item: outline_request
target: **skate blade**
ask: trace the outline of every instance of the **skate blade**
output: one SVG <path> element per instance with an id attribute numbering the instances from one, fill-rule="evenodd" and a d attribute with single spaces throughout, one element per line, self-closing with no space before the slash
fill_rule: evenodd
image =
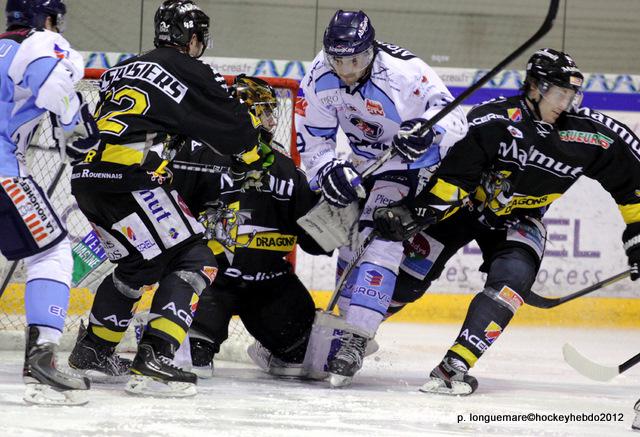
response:
<path id="1" fill-rule="evenodd" d="M 75 373 L 89 378 L 92 383 L 105 384 L 110 384 L 123 383 L 127 381 L 130 375 L 129 373 L 124 374 L 120 375 L 109 375 L 99 371 L 95 370 L 85 370 L 73 368 L 74 372 Z"/>
<path id="2" fill-rule="evenodd" d="M 425 383 L 422 387 L 418 390 L 425 393 L 430 393 L 450 395 L 455 396 L 463 396 L 471 394 L 474 390 L 470 385 L 464 382 L 456 381 L 451 381 L 451 388 L 447 387 L 441 379 L 432 378 Z"/>
<path id="3" fill-rule="evenodd" d="M 148 376 L 138 375 L 132 375 L 127 383 L 125 387 L 125 392 L 138 396 L 165 397 L 189 397 L 197 394 L 196 385 L 191 383 L 171 381 L 169 382 L 157 380 Z"/>
<path id="4" fill-rule="evenodd" d="M 214 375 L 214 370 L 213 366 L 192 366 L 190 370 L 191 372 L 195 373 L 198 377 L 200 379 L 211 379 Z"/>
<path id="5" fill-rule="evenodd" d="M 69 390 L 59 391 L 54 389 L 50 386 L 45 384 L 26 384 L 25 392 L 23 398 L 25 402 L 32 405 L 55 406 L 81 406 L 87 404 L 89 400 L 86 390 Z"/>
<path id="6" fill-rule="evenodd" d="M 350 386 L 352 381 L 353 377 L 345 376 L 341 375 L 333 374 L 330 373 L 329 379 L 329 383 L 331 388 L 341 388 L 345 387 Z"/>

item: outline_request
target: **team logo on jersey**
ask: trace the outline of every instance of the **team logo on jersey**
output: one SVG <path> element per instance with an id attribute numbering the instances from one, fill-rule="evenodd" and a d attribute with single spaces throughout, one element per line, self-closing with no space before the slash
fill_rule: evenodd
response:
<path id="1" fill-rule="evenodd" d="M 373 286 L 377 287 L 382 285 L 383 279 L 383 274 L 376 270 L 372 269 L 367 271 L 366 270 L 364 278 L 367 283 L 371 286 Z"/>
<path id="2" fill-rule="evenodd" d="M 134 241 L 136 241 L 136 237 L 135 233 L 131 227 L 127 226 L 123 226 L 121 229 L 122 234 L 125 235 L 126 238 L 133 242 Z"/>
<path id="3" fill-rule="evenodd" d="M 383 133 L 382 125 L 375 123 L 368 122 L 361 118 L 356 115 L 351 115 L 349 119 L 350 122 L 363 133 L 366 138 L 373 140 L 375 140 L 381 137 Z"/>
<path id="4" fill-rule="evenodd" d="M 69 55 L 69 51 L 62 49 L 58 44 L 54 44 L 54 52 L 57 58 L 62 59 L 67 58 Z"/>
<path id="5" fill-rule="evenodd" d="M 308 104 L 307 100 L 303 97 L 299 97 L 296 99 L 295 108 L 295 113 L 298 115 L 302 116 L 306 116 L 306 109 L 308 105 Z"/>
<path id="6" fill-rule="evenodd" d="M 367 99 L 365 100 L 366 106 L 366 110 L 372 115 L 385 116 L 385 113 L 382 105 L 380 102 L 373 100 Z"/>
<path id="7" fill-rule="evenodd" d="M 522 119 L 522 113 L 520 109 L 521 108 L 511 108 L 507 110 L 507 111 L 509 118 L 514 122 L 520 122 Z"/>
<path id="8" fill-rule="evenodd" d="M 604 149 L 608 149 L 614 140 L 598 132 L 593 133 L 573 130 L 567 130 L 565 131 L 559 131 L 559 134 L 561 141 L 582 143 L 586 144 L 599 146 Z"/>
<path id="9" fill-rule="evenodd" d="M 508 126 L 507 129 L 511 134 L 514 138 L 523 138 L 523 136 L 522 132 L 518 129 L 512 126 Z"/>
<path id="10" fill-rule="evenodd" d="M 489 344 L 491 344 L 499 337 L 502 332 L 502 328 L 495 322 L 491 321 L 484 330 L 485 334 L 485 338 Z"/>

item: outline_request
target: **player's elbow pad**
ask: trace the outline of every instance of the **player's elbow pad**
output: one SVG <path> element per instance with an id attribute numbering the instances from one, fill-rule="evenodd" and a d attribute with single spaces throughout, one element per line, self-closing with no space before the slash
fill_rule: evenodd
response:
<path id="1" fill-rule="evenodd" d="M 40 88 L 35 102 L 36 106 L 43 108 L 59 116 L 60 120 L 63 125 L 71 125 L 77 115 L 80 103 L 75 91 L 73 82 L 69 73 L 66 68 L 58 64 L 52 71 L 47 79 Z"/>

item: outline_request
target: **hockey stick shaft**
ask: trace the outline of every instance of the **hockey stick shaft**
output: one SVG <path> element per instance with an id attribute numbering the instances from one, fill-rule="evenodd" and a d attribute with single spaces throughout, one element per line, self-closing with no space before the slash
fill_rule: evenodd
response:
<path id="1" fill-rule="evenodd" d="M 365 239 L 361 245 L 357 248 L 348 264 L 345 267 L 343 272 L 337 283 L 334 291 L 330 299 L 325 312 L 330 313 L 332 312 L 336 305 L 342 289 L 351 273 L 375 238 L 377 237 L 377 233 L 373 230 Z"/>
<path id="2" fill-rule="evenodd" d="M 213 165 L 187 161 L 173 160 L 171 163 L 172 167 L 179 170 L 191 171 L 204 173 L 221 174 L 227 174 L 230 172 L 230 168 L 226 166 Z"/>
<path id="3" fill-rule="evenodd" d="M 422 126 L 419 133 L 422 137 L 437 123 L 455 109 L 472 94 L 483 86 L 509 64 L 521 55 L 548 32 L 552 28 L 559 6 L 559 0 L 551 0 L 547 14 L 543 23 L 537 32 L 483 76 L 479 80 L 469 87 Z M 362 172 L 362 180 L 371 175 L 396 154 L 393 148 L 386 151 L 379 159 Z"/>
<path id="4" fill-rule="evenodd" d="M 57 186 L 61 178 L 64 173 L 66 167 L 66 163 L 62 162 L 47 189 L 46 194 L 49 199 L 57 187 Z M 15 261 L 12 261 L 10 265 L 7 273 L 0 288 L 0 299 L 13 276 L 18 265 L 19 260 Z"/>
<path id="5" fill-rule="evenodd" d="M 527 304 L 539 308 L 545 309 L 552 308 L 598 290 L 630 276 L 630 270 L 626 270 L 580 290 L 560 298 L 549 298 L 541 296 L 533 292 L 532 291 L 525 300 Z"/>

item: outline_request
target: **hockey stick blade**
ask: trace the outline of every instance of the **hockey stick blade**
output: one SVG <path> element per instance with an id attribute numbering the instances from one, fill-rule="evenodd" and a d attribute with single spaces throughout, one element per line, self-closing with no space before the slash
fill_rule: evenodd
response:
<path id="1" fill-rule="evenodd" d="M 562 348 L 564 360 L 579 373 L 586 377 L 596 381 L 607 382 L 640 362 L 640 353 L 621 364 L 617 366 L 607 366 L 601 365 L 592 361 L 581 354 L 570 344 L 566 343 Z"/>
<path id="2" fill-rule="evenodd" d="M 585 288 L 560 298 L 549 298 L 538 295 L 532 291 L 525 300 L 527 304 L 535 307 L 545 309 L 552 308 L 603 288 L 627 277 L 630 275 L 630 270 L 626 270 Z"/>

